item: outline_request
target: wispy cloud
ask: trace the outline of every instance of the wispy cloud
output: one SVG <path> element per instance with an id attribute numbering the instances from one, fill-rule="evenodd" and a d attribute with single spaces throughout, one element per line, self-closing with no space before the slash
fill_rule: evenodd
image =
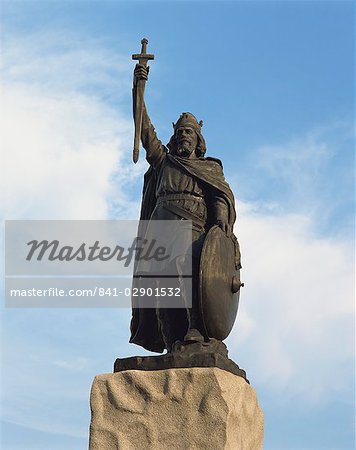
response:
<path id="1" fill-rule="evenodd" d="M 82 357 L 77 357 L 71 360 L 56 360 L 52 362 L 53 365 L 66 370 L 73 372 L 81 371 L 87 368 L 88 368 L 89 362 L 90 361 L 86 358 Z"/>
<path id="2" fill-rule="evenodd" d="M 279 146 L 267 146 L 256 153 L 255 157 L 264 173 L 260 180 L 269 190 L 267 202 L 239 203 L 239 220 L 235 229 L 241 241 L 243 261 L 243 279 L 246 285 L 241 294 L 240 314 L 230 340 L 230 346 L 240 362 L 246 361 L 246 367 L 251 371 L 256 382 L 287 402 L 293 396 L 311 404 L 343 398 L 346 402 L 353 386 L 354 334 L 354 245 L 349 233 L 347 220 L 335 216 L 335 209 L 340 200 L 338 197 L 327 197 L 317 189 L 321 184 L 329 182 L 322 167 L 333 159 L 343 146 L 347 128 L 343 126 L 339 144 L 334 136 L 340 137 L 340 128 L 325 129 L 310 133 L 307 137 Z M 326 233 L 316 213 L 325 210 L 336 220 L 337 232 Z M 353 178 L 348 166 L 344 167 L 343 177 L 339 175 L 332 183 L 350 184 Z M 268 179 L 277 180 L 283 192 L 269 188 Z M 345 380 L 342 384 L 332 383 L 335 378 Z M 352 207 L 346 214 L 352 214 Z"/>
<path id="3" fill-rule="evenodd" d="M 268 144 L 256 149 L 251 149 L 249 160 L 239 180 L 239 190 L 244 198 L 255 203 L 259 201 L 261 206 L 267 211 L 273 209 L 275 213 L 287 214 L 295 212 L 308 216 L 313 223 L 315 233 L 343 235 L 347 232 L 349 236 L 353 235 L 353 228 L 354 216 L 353 212 L 354 196 L 354 125 L 351 120 L 339 120 L 320 126 L 314 126 L 303 135 L 292 137 L 285 142 Z"/>
<path id="4" fill-rule="evenodd" d="M 133 168 L 131 160 L 132 132 L 131 110 L 127 111 L 121 105 L 124 90 L 130 92 L 131 77 L 117 55 L 92 41 L 83 41 L 42 33 L 6 43 L 3 61 L 1 120 L 2 124 L 3 175 L 1 179 L 1 214 L 8 219 L 105 219 L 109 217 L 138 217 L 139 192 L 135 193 L 135 181 L 140 182 L 146 166 L 142 161 Z M 10 423 L 41 431 L 83 437 L 87 436 L 89 413 L 88 400 L 91 380 L 97 372 L 109 370 L 116 355 L 103 349 L 98 336 L 110 337 L 113 343 L 121 329 L 120 322 L 124 320 L 126 334 L 123 340 L 128 342 L 128 313 L 103 311 L 98 312 L 80 311 L 63 313 L 46 311 L 2 310 L 2 378 L 3 418 Z M 22 369 L 18 372 L 14 356 L 23 354 Z M 98 335 L 91 333 L 94 328 Z"/>
<path id="5" fill-rule="evenodd" d="M 58 30 L 52 32 L 46 29 L 28 34 L 16 34 L 16 38 L 4 36 L 2 62 L 3 79 L 28 87 L 36 87 L 44 94 L 48 93 L 52 96 L 65 92 L 68 94 L 73 93 L 84 92 L 96 98 L 104 98 L 107 102 L 121 100 L 130 92 L 131 78 L 131 65 L 129 60 L 117 52 L 111 51 L 105 43 L 87 36 L 83 37 L 68 31 L 62 32 Z"/>
<path id="6" fill-rule="evenodd" d="M 92 42 L 76 42 L 75 47 L 63 38 L 60 47 L 50 35 L 29 37 L 8 44 L 5 48 L 2 105 L 2 142 L 5 164 L 1 202 L 4 216 L 8 218 L 55 218 L 62 219 L 87 218 L 107 218 L 112 212 L 108 200 L 115 189 L 115 210 L 131 211 L 138 206 L 130 203 L 130 191 L 125 189 L 127 183 L 115 183 L 115 175 L 120 174 L 121 182 L 144 170 L 142 164 L 130 172 L 128 166 L 131 151 L 132 123 L 127 112 L 113 106 L 114 101 L 118 101 L 122 87 L 128 85 L 131 80 L 127 72 L 128 67 L 121 62 L 120 58 Z M 103 101 L 106 96 L 111 101 Z"/>
<path id="7" fill-rule="evenodd" d="M 243 268 L 242 275 L 246 285 L 241 294 L 240 315 L 229 340 L 232 353 L 251 372 L 254 382 L 267 392 L 273 393 L 277 401 L 286 402 L 297 399 L 311 405 L 334 402 L 352 402 L 354 363 L 354 227 L 353 194 L 354 190 L 353 155 L 354 131 L 349 121 L 336 121 L 332 124 L 315 127 L 305 134 L 277 144 L 268 144 L 252 152 L 246 175 L 239 180 L 248 201 L 238 203 L 239 218 L 235 229 L 241 242 Z M 344 383 L 334 383 L 335 379 L 342 379 Z"/>

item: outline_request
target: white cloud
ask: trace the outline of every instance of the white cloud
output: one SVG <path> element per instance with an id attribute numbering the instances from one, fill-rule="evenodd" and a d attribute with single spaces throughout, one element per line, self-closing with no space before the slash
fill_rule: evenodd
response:
<path id="1" fill-rule="evenodd" d="M 287 214 L 281 215 L 260 213 L 259 209 L 247 204 L 240 204 L 240 218 L 237 228 L 241 243 L 243 270 L 243 280 L 246 285 L 242 290 L 239 317 L 228 343 L 238 362 L 246 364 L 246 369 L 257 384 L 285 398 L 299 396 L 310 403 L 330 400 L 336 392 L 351 389 L 349 372 L 354 356 L 353 338 L 354 328 L 354 306 L 353 302 L 354 282 L 354 270 L 353 249 L 349 242 L 318 237 L 313 232 L 313 221 L 300 214 Z M 340 384 L 334 384 L 335 379 L 345 380 Z"/>
<path id="2" fill-rule="evenodd" d="M 8 219 L 104 219 L 109 216 L 137 218 L 138 212 L 138 197 L 132 188 L 135 182 L 140 183 L 145 169 L 144 160 L 134 167 L 131 160 L 132 132 L 131 110 L 125 111 L 121 105 L 123 91 L 130 93 L 131 74 L 119 58 L 98 43 L 78 41 L 65 36 L 37 35 L 6 43 L 4 47 L 1 110 L 1 149 L 3 158 L 1 184 L 1 214 Z M 2 316 L 4 336 L 2 351 L 4 366 L 2 377 L 4 420 L 33 429 L 82 437 L 87 435 L 88 417 L 88 398 L 94 362 L 101 358 L 91 355 L 84 343 L 78 344 L 77 331 L 68 327 L 74 311 L 53 318 L 47 310 L 34 311 L 33 321 L 28 322 L 26 311 L 8 310 Z M 103 336 L 111 332 L 108 322 L 114 315 L 110 310 L 95 314 L 95 330 Z M 24 354 L 22 371 L 12 370 L 17 364 L 12 358 L 20 353 Z M 85 313 L 81 311 L 82 323 L 86 343 L 90 341 Z M 45 331 L 47 321 L 52 324 L 51 329 Z M 118 329 L 120 315 L 115 313 Z M 103 352 L 99 345 L 97 352 Z M 105 364 L 111 366 L 109 359 Z"/>
<path id="3" fill-rule="evenodd" d="M 112 94 L 111 101 L 117 101 L 117 92 L 129 82 L 127 69 L 118 58 L 88 41 L 83 48 L 83 42 L 76 42 L 70 47 L 70 41 L 63 41 L 63 47 L 54 53 L 55 42 L 47 36 L 42 36 L 42 42 L 36 36 L 14 43 L 8 44 L 4 56 L 4 74 L 2 88 L 2 150 L 4 159 L 1 195 L 2 213 L 7 218 L 96 219 L 106 218 L 110 212 L 108 200 L 115 188 L 115 209 L 137 213 L 137 203 L 131 204 L 129 195 L 125 190 L 128 180 L 139 176 L 144 169 L 142 164 L 130 170 L 130 157 L 132 142 L 132 121 L 116 107 L 103 100 L 103 96 Z M 115 182 L 115 175 L 120 174 L 120 184 Z"/>
<path id="4" fill-rule="evenodd" d="M 42 93 L 58 94 L 85 91 L 97 97 L 104 97 L 112 101 L 122 99 L 126 92 L 130 92 L 132 64 L 128 58 L 110 50 L 107 43 L 88 37 L 81 37 L 67 31 L 62 33 L 58 30 L 51 32 L 47 30 L 39 31 L 9 39 L 5 35 L 3 43 L 3 78 L 19 85 L 32 86 L 37 86 Z"/>
<path id="5" fill-rule="evenodd" d="M 353 130 L 348 121 L 337 121 L 330 125 L 313 129 L 303 136 L 295 137 L 289 141 L 256 149 L 251 154 L 250 166 L 247 170 L 245 182 L 250 190 L 254 189 L 260 201 L 238 202 L 239 216 L 236 229 L 241 241 L 243 272 L 242 278 L 246 285 L 241 294 L 240 313 L 229 341 L 232 353 L 247 370 L 255 383 L 282 400 L 298 397 L 309 404 L 338 400 L 347 402 L 352 391 L 354 363 L 354 280 L 353 179 Z M 344 381 L 335 384 L 335 379 Z"/>

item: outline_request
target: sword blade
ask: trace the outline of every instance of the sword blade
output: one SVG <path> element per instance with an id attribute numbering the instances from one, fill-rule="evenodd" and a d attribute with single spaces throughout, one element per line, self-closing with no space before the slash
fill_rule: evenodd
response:
<path id="1" fill-rule="evenodd" d="M 133 162 L 135 163 L 138 161 L 141 136 L 142 125 L 143 109 L 143 105 L 145 85 L 145 80 L 138 80 L 136 87 L 136 97 L 135 120 L 134 119 L 135 124 L 134 145 L 133 152 Z"/>

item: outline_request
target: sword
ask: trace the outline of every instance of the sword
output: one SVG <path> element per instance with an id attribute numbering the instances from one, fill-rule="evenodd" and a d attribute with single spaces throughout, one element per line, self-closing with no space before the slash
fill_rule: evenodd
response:
<path id="1" fill-rule="evenodd" d="M 136 89 L 136 104 L 134 121 L 135 127 L 134 141 L 133 156 L 133 161 L 135 164 L 138 160 L 141 134 L 142 124 L 143 111 L 144 97 L 144 93 L 146 80 L 138 80 L 136 86 L 133 88 Z M 142 46 L 140 54 L 133 54 L 132 57 L 133 60 L 137 60 L 140 65 L 147 67 L 147 61 L 155 59 L 153 54 L 147 54 L 146 51 L 148 41 L 145 37 L 141 41 Z"/>

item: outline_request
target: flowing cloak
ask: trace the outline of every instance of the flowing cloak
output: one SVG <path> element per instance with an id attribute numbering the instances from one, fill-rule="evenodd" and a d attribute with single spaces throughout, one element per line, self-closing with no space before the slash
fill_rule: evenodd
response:
<path id="1" fill-rule="evenodd" d="M 228 224 L 232 227 L 236 219 L 235 203 L 233 194 L 223 175 L 222 164 L 219 159 L 208 157 L 206 158 L 202 157 L 194 159 L 183 158 L 167 153 L 164 158 L 169 158 L 169 161 L 174 164 L 179 168 L 206 185 L 208 190 L 215 190 L 218 195 L 224 199 L 228 207 Z M 141 346 L 150 351 L 162 353 L 165 348 L 165 345 L 159 329 L 159 325 L 156 310 L 155 308 L 133 308 L 132 313 L 130 342 Z M 138 234 L 142 236 L 145 232 L 142 228 L 144 222 L 149 220 L 156 205 L 156 192 L 158 176 L 158 170 L 153 169 L 151 165 L 144 177 L 144 182 L 141 207 L 140 222 Z M 235 236 L 231 236 L 235 244 L 236 256 L 235 263 L 236 267 L 240 267 L 240 254 L 238 244 Z M 165 160 L 161 163 L 165 165 Z"/>

